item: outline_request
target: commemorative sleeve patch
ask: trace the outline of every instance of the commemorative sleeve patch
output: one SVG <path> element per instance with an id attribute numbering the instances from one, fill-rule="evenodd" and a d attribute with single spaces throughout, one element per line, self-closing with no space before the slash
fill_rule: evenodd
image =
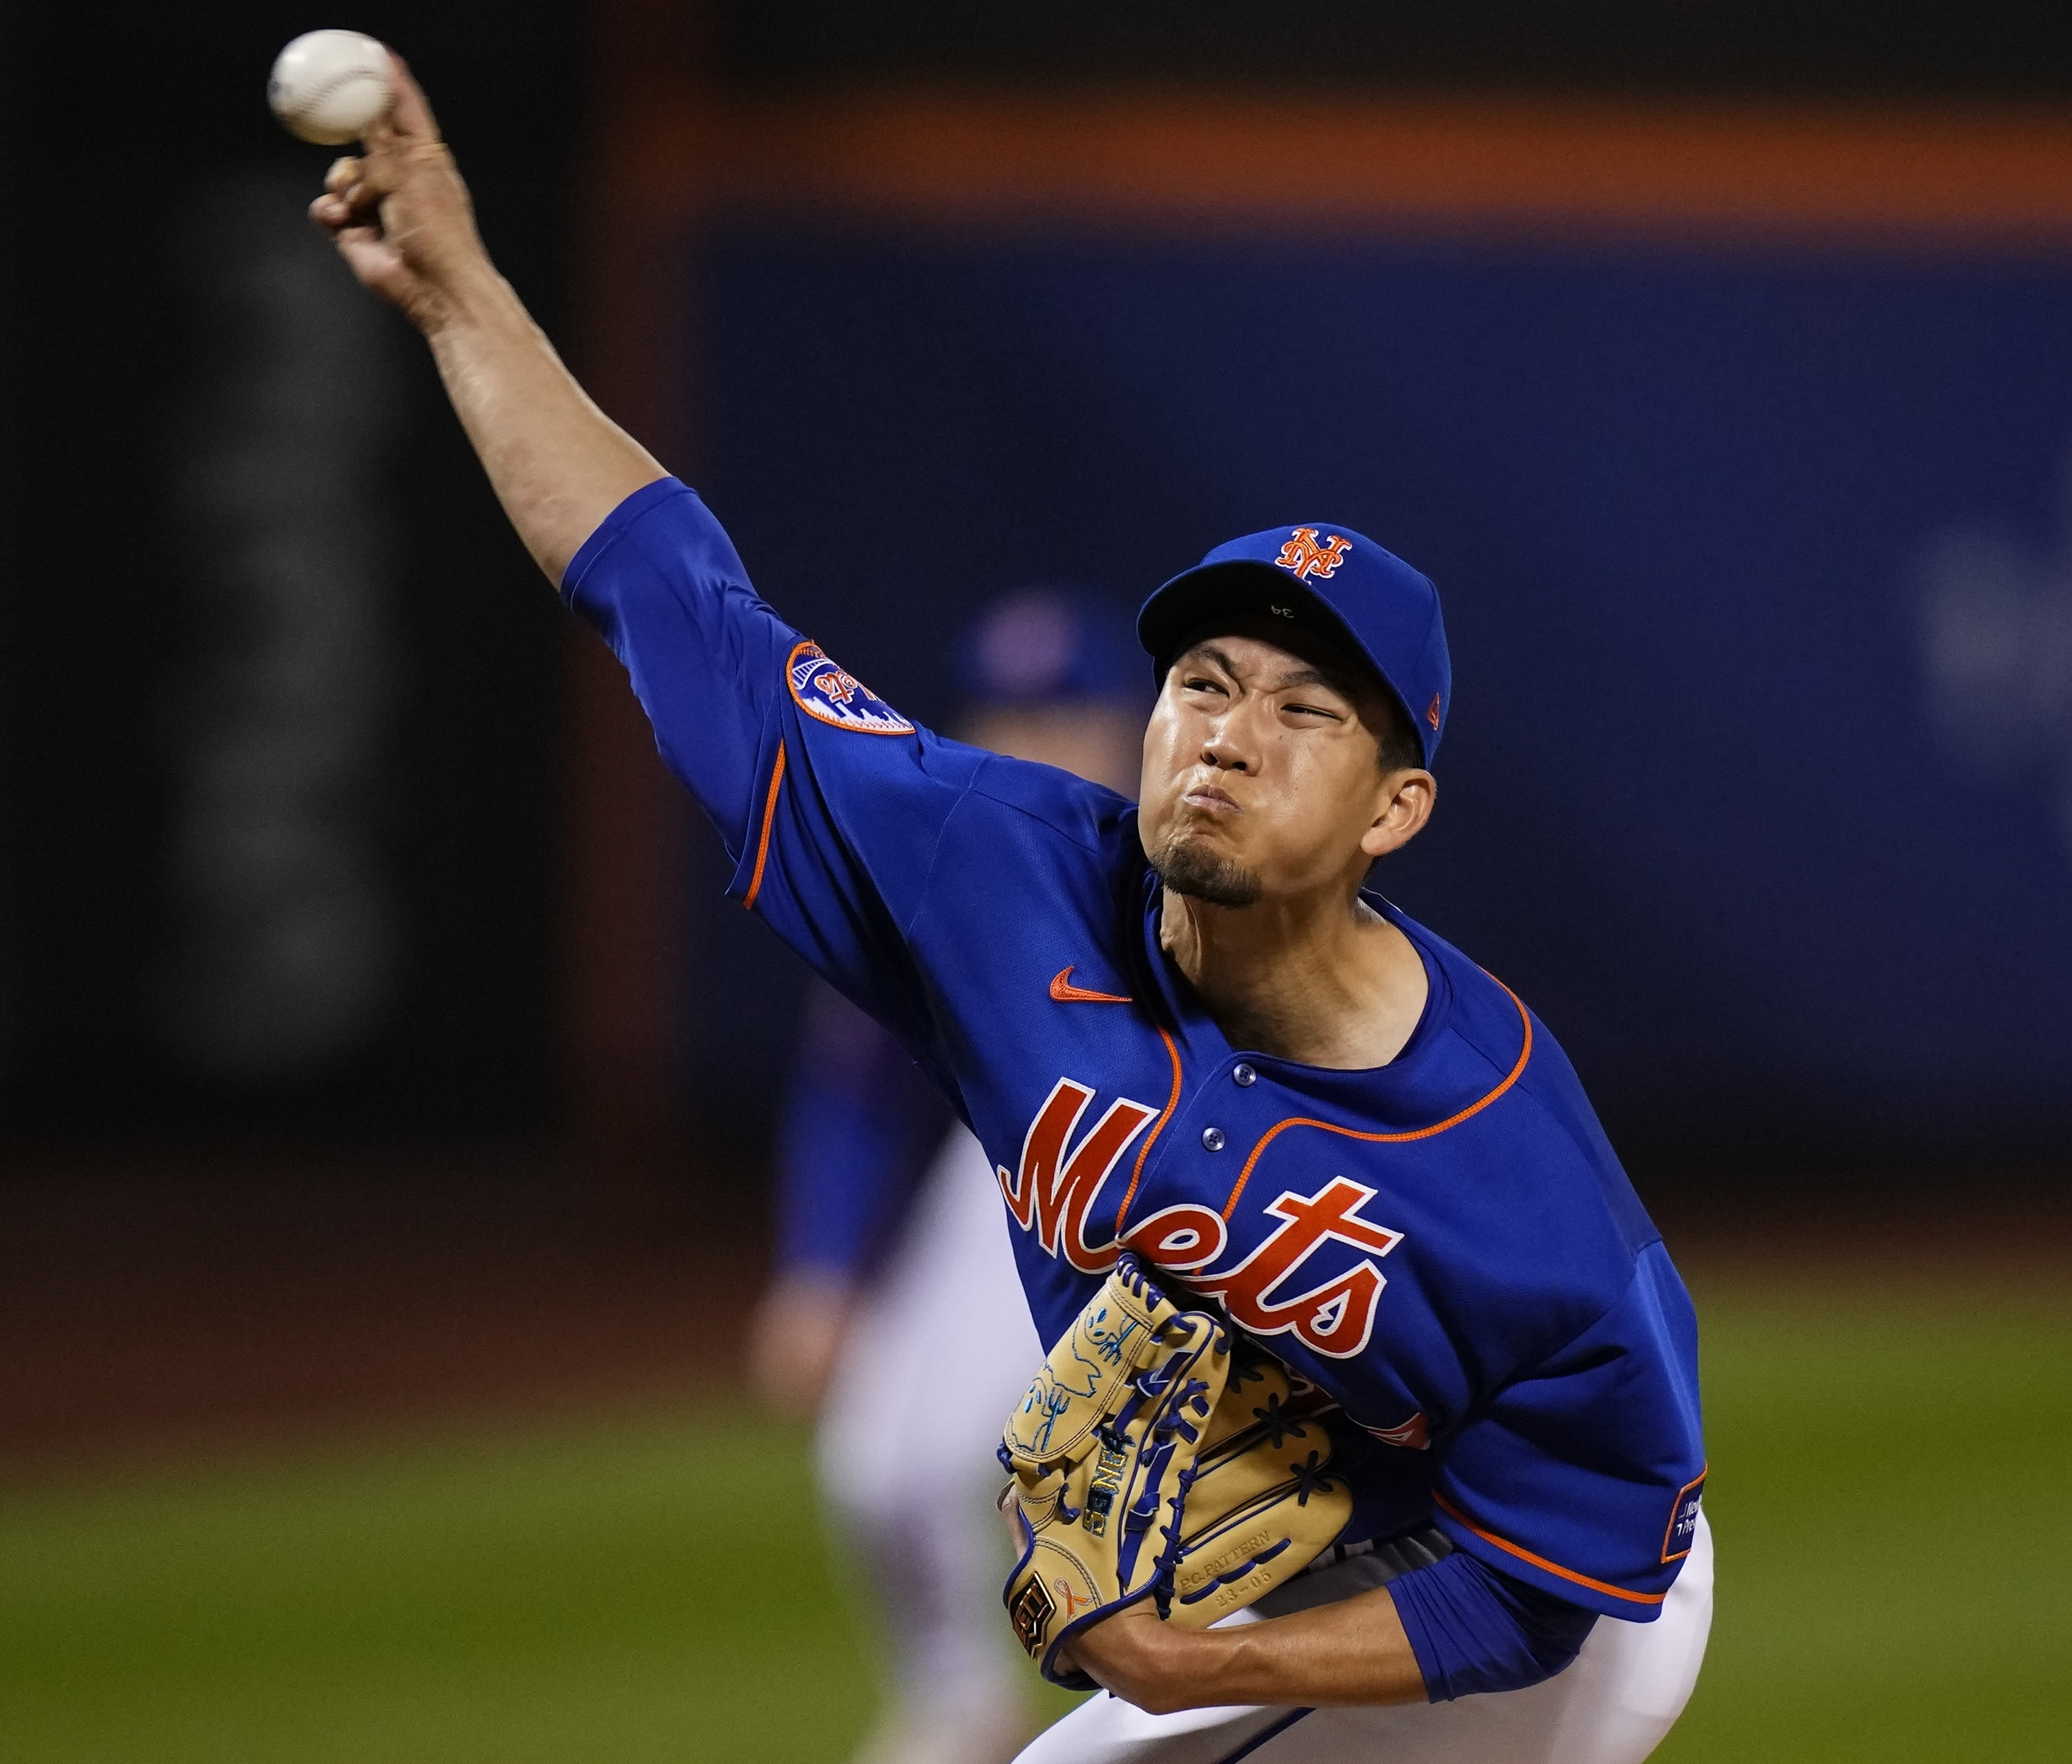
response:
<path id="1" fill-rule="evenodd" d="M 884 735 L 913 734 L 915 727 L 828 656 L 815 643 L 802 642 L 794 647 L 787 660 L 787 683 L 792 700 L 808 714 L 824 723 L 857 732 Z"/>
<path id="2" fill-rule="evenodd" d="M 1695 1542 L 1706 1473 L 1702 1470 L 1698 1477 L 1679 1491 L 1674 1503 L 1663 1544 L 1662 1560 L 1664 1565 L 1689 1555 Z"/>

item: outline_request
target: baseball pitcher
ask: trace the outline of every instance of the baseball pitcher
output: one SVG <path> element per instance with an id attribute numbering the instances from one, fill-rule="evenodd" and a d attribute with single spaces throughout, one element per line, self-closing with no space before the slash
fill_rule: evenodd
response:
<path id="1" fill-rule="evenodd" d="M 1647 1755 L 1694 1683 L 1711 1610 L 1694 1317 L 1685 1290 L 1554 1039 L 1512 991 L 1365 886 L 1370 869 L 1426 827 L 1453 691 L 1437 590 L 1410 565 L 1344 525 L 1306 519 L 1230 541 L 1151 594 L 1137 626 L 1158 693 L 1144 738 L 1138 804 L 1063 772 L 985 752 L 919 728 L 765 605 L 713 512 L 586 398 L 489 262 L 425 101 L 398 64 L 395 104 L 312 207 L 357 275 L 419 327 L 513 524 L 553 582 L 623 661 L 668 763 L 706 809 L 735 863 L 729 891 L 905 1046 L 985 1147 L 1012 1225 L 1016 1263 L 1047 1358 L 1004 1427 L 1005 1512 L 1020 1551 L 1005 1600 L 1017 1639 L 1053 1679 L 1103 1688 L 1024 1754 L 1034 1764 L 1293 1764 L 1301 1759 L 1633 1761 Z"/>

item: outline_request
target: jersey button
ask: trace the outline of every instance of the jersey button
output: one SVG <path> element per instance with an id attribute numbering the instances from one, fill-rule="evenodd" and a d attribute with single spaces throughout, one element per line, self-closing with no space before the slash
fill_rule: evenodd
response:
<path id="1" fill-rule="evenodd" d="M 1226 1137 L 1223 1130 L 1215 1126 L 1204 1128 L 1201 1136 L 1201 1141 L 1205 1149 L 1211 1153 L 1219 1151 L 1226 1145 Z"/>
<path id="2" fill-rule="evenodd" d="M 1248 1063 L 1240 1063 L 1233 1070 L 1231 1075 L 1234 1082 L 1241 1088 L 1248 1088 L 1256 1083 L 1257 1073 Z"/>

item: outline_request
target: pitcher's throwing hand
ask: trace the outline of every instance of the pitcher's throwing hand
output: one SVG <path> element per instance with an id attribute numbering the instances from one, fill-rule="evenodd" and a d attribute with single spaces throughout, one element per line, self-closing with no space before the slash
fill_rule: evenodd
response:
<path id="1" fill-rule="evenodd" d="M 331 167 L 323 195 L 310 204 L 311 218 L 332 237 L 360 282 L 402 310 L 418 328 L 429 333 L 452 314 L 454 298 L 472 278 L 487 284 L 498 279 L 476 232 L 469 196 L 423 93 L 393 51 L 393 97 L 388 110 L 367 128 L 364 155 L 342 157 Z"/>

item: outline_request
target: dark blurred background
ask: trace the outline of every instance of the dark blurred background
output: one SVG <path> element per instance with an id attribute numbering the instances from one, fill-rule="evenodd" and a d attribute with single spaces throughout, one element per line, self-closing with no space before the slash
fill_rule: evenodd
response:
<path id="1" fill-rule="evenodd" d="M 2049 5 L 1680 3 L 964 5 L 910 0 L 458 0 L 329 16 L 237 0 L 190 12 L 34 2 L 0 18 L 9 199 L 0 506 L 11 586 L 0 673 L 0 1461 L 39 1479 L 142 1446 L 495 1405 L 731 1388 L 734 1318 L 760 1274 L 770 1138 L 801 996 L 796 967 L 727 902 L 717 842 L 661 773 L 614 668 L 561 611 L 504 524 L 414 337 L 355 290 L 301 218 L 327 154 L 288 138 L 261 101 L 272 56 L 301 30 L 345 23 L 401 47 L 434 100 L 501 268 L 603 402 L 713 498 L 771 598 L 894 703 L 926 719 L 955 706 L 938 656 L 970 610 L 1017 582 L 1069 577 L 1133 597 L 1228 532 L 1313 514 L 1366 527 L 1430 569 L 1447 592 L 1462 694 L 1440 824 L 1382 884 L 1520 989 L 1563 1038 L 1680 1258 L 1795 1254 L 1799 1293 L 1822 1269 L 2058 1268 L 2072 1142 L 2072 199 L 1969 233 L 1959 197 L 1968 141 L 2072 128 L 2072 14 Z M 1471 111 L 1796 128 L 1908 131 L 1934 225 L 1736 227 L 1262 220 L 1161 228 L 1124 203 L 1104 220 L 845 204 L 841 118 L 910 101 L 1013 112 L 1139 96 L 1193 116 Z M 1807 213 L 1841 158 L 1807 160 Z"/>
<path id="2" fill-rule="evenodd" d="M 6 656 L 5 1130 L 14 1146 L 273 1135 L 287 1140 L 553 1132 L 568 1123 L 570 771 L 568 631 L 494 508 L 416 343 L 343 288 L 293 212 L 325 156 L 286 138 L 254 99 L 276 42 L 305 23 L 294 8 L 232 2 L 177 19 L 154 9 L 30 6 L 10 17 L 13 197 L 8 515 L 17 599 Z M 1450 6 L 1061 5 L 1034 10 L 908 4 L 455 4 L 372 9 L 360 27 L 407 44 L 463 158 L 497 257 L 551 335 L 580 359 L 583 302 L 606 310 L 587 166 L 615 91 L 664 81 L 735 92 L 970 80 L 1005 91 L 1100 86 L 1392 92 L 2050 101 L 2072 89 L 2072 24 L 2045 6 L 1840 6 L 1545 4 Z M 693 400 L 674 444 L 725 478 L 730 438 Z M 1112 573 L 1127 593 L 1174 560 L 1162 553 Z M 694 345 L 724 359 L 732 342 L 706 327 Z M 707 275 L 729 274 L 725 247 L 705 252 Z"/>
<path id="3" fill-rule="evenodd" d="M 204 1132 L 369 1134 L 545 1126 L 557 1118 L 553 1068 L 559 619 L 483 486 L 419 347 L 345 287 L 296 212 L 326 158 L 288 138 L 253 95 L 301 12 L 235 3 L 183 18 L 150 8 L 38 7 L 14 14 L 11 161 L 23 173 L 9 270 L 18 309 L 9 501 L 16 616 L 8 652 L 8 1123 L 15 1135 L 132 1141 Z M 408 42 L 470 156 L 484 227 L 543 324 L 564 339 L 572 313 L 579 156 L 590 93 L 586 21 L 568 5 L 400 7 L 367 26 Z"/>
<path id="4" fill-rule="evenodd" d="M 2066 964 L 2053 718 L 2005 733 L 1984 825 L 1910 831 L 1908 789 L 1944 787 L 1903 594 L 1944 528 L 2050 552 L 2072 376 L 2062 342 L 2068 273 L 2056 245 L 1955 255 L 1569 242 L 1301 238 L 1296 275 L 1274 230 L 1133 246 L 1069 222 L 1046 234 L 797 216 L 689 193 L 632 213 L 609 155 L 656 106 L 839 105 L 849 93 L 947 91 L 1012 102 L 1120 91 L 1318 108 L 1506 96 L 1700 115 L 1726 101 L 1848 116 L 1878 102 L 1975 117 L 2049 115 L 2072 89 L 2072 27 L 2048 6 L 1639 5 L 959 6 L 456 3 L 372 9 L 357 24 L 406 47 L 463 159 L 493 251 L 543 324 L 631 425 L 716 496 L 777 602 L 918 715 L 952 709 L 935 656 L 985 594 L 1049 573 L 1134 594 L 1224 532 L 1318 498 L 1422 557 L 1454 594 L 1466 709 L 1451 747 L 1453 821 L 1388 878 L 1409 905 L 1518 983 L 1567 1040 L 1651 1201 L 1670 1212 L 1757 1190 L 1806 1202 L 1902 1180 L 2055 1192 L 2072 1123 L 2071 1051 L 2054 1007 Z M 89 1240 L 161 1242 L 173 1219 L 211 1242 L 272 1228 L 334 1246 L 444 1208 L 454 1254 L 531 1207 L 581 1211 L 606 1238 L 757 1240 L 763 1174 L 803 977 L 718 896 L 725 860 L 653 763 L 615 679 L 537 582 L 493 504 L 416 339 L 348 286 L 298 214 L 327 156 L 285 136 L 255 96 L 294 9 L 228 3 L 196 16 L 43 5 L 11 13 L 8 529 L 15 590 L 6 670 L 0 1145 L 19 1216 L 67 1215 L 112 1178 L 130 1199 L 92 1205 Z M 1561 507 L 1489 515 L 1546 451 L 1429 469 L 1527 429 L 1600 465 Z M 1260 431 L 1289 362 L 1359 387 L 1349 419 Z M 1819 669 L 1850 619 L 1906 705 L 1823 693 Z M 1786 803 L 1783 849 L 1750 852 L 1733 750 L 1813 783 L 1749 782 Z M 1874 431 L 1908 454 L 1856 463 L 1881 481 L 1831 521 L 1823 477 Z M 906 536 L 932 518 L 987 541 L 917 584 Z M 1563 818 L 1554 751 L 1599 771 L 1600 821 Z M 1690 656 L 1807 651 L 1762 693 Z M 1619 668 L 1618 721 L 1589 726 L 1574 686 L 1593 666 Z M 1919 404 L 1904 363 L 1922 347 L 1971 352 Z M 1894 954 L 1942 911 L 1961 915 L 1911 984 Z M 1939 841 L 1971 857 L 1968 872 L 1904 886 L 1912 854 Z M 1697 563 L 1755 537 L 1760 595 Z M 1121 373 L 1151 411 L 1165 440 L 1102 409 Z M 1890 541 L 1862 581 L 1831 556 Z M 1914 433 L 1959 438 L 1925 475 Z M 1680 622 L 1636 615 L 1651 594 L 1685 603 Z M 869 609 L 905 596 L 896 633 Z"/>

